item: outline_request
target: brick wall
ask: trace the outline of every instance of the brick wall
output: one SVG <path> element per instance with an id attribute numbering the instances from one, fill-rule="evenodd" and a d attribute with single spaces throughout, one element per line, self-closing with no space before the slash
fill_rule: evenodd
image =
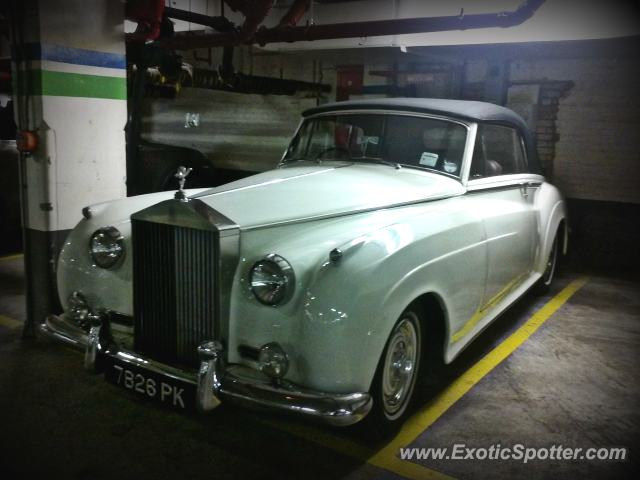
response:
<path id="1" fill-rule="evenodd" d="M 552 180 L 568 198 L 571 231 L 569 257 L 571 265 L 585 267 L 612 267 L 635 271 L 640 270 L 640 221 L 640 149 L 640 59 L 574 59 L 570 60 L 542 60 L 527 62 L 513 62 L 511 70 L 511 81 L 522 84 L 538 83 L 540 87 L 538 102 L 536 131 L 538 139 L 538 149 L 543 163 L 552 174 Z"/>
<path id="2" fill-rule="evenodd" d="M 563 59 L 559 60 L 516 61 L 511 66 L 511 81 L 521 83 L 540 83 L 541 91 L 538 112 L 538 130 L 539 150 L 544 162 L 551 167 L 554 182 L 560 187 L 566 196 L 577 199 L 640 203 L 640 96 L 638 92 L 640 84 L 640 59 Z"/>
<path id="3" fill-rule="evenodd" d="M 570 81 L 563 82 L 542 82 L 539 86 L 539 101 L 537 111 L 534 134 L 536 133 L 538 154 L 542 165 L 549 178 L 554 179 L 554 170 L 555 148 L 556 144 L 559 140 L 559 135 L 557 131 L 557 119 L 559 108 L 560 100 L 567 97 L 574 84 Z"/>

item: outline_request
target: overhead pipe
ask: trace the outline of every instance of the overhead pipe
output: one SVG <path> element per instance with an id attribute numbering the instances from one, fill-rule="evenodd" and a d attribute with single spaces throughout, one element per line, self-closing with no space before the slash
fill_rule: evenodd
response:
<path id="1" fill-rule="evenodd" d="M 311 5 L 311 0 L 295 0 L 289 10 L 282 18 L 279 23 L 278 27 L 290 27 L 295 26 L 302 17 L 309 9 Z"/>
<path id="2" fill-rule="evenodd" d="M 148 0 L 144 2 L 130 3 L 125 4 L 125 18 L 130 21 L 137 23 L 136 32 L 125 35 L 128 41 L 133 41 L 154 40 L 158 38 L 161 32 L 162 17 L 165 6 L 163 0 Z"/>
<path id="3" fill-rule="evenodd" d="M 233 35 L 210 34 L 190 37 L 176 36 L 162 43 L 165 47 L 178 50 L 248 44 L 258 44 L 262 46 L 271 43 L 307 41 L 408 34 L 501 27 L 507 28 L 519 25 L 532 17 L 545 0 L 527 0 L 512 12 L 464 15 L 464 9 L 459 16 L 431 17 L 317 25 L 277 27 L 269 29 L 259 28 L 251 38 L 246 39 Z"/>
<path id="4" fill-rule="evenodd" d="M 177 20 L 182 20 L 188 22 L 210 27 L 219 32 L 224 33 L 231 32 L 234 28 L 234 24 L 223 16 L 215 17 L 196 13 L 185 10 L 178 9 L 170 7 L 164 7 L 164 12 L 167 17 Z"/>
<path id="5" fill-rule="evenodd" d="M 275 0 L 224 0 L 234 12 L 239 11 L 244 15 L 245 19 L 237 34 L 238 43 L 232 44 L 236 46 L 246 43 L 250 43 L 256 32 L 259 26 L 265 19 L 275 3 Z"/>
<path id="6" fill-rule="evenodd" d="M 170 18 L 184 21 L 210 27 L 222 33 L 227 33 L 233 30 L 234 24 L 223 16 L 214 17 L 210 16 L 170 7 L 165 7 L 164 12 Z M 279 24 L 280 27 L 284 27 L 295 26 L 302 16 L 307 12 L 310 7 L 312 0 L 295 0 L 288 12 L 284 15 Z M 261 13 L 259 12 L 252 16 L 257 20 L 252 20 L 252 25 L 247 25 L 246 30 L 250 32 L 249 39 L 251 37 L 259 25 L 265 19 L 271 8 L 267 8 L 266 3 Z M 240 11 L 241 13 L 250 12 L 250 7 L 260 11 L 259 6 L 253 7 L 245 1 L 240 0 L 229 0 L 228 3 L 233 11 Z"/>

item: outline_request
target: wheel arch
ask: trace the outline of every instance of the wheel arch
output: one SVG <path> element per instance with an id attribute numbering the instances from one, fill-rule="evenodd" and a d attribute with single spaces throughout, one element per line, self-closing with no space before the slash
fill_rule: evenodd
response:
<path id="1" fill-rule="evenodd" d="M 536 267 L 535 271 L 541 274 L 545 271 L 546 263 L 556 234 L 561 233 L 559 240 L 562 247 L 562 254 L 566 255 L 568 247 L 568 228 L 566 208 L 566 204 L 563 200 L 559 200 L 552 208 L 547 221 L 542 230 L 541 248 L 536 263 Z"/>
<path id="2" fill-rule="evenodd" d="M 425 338 L 421 339 L 424 345 L 429 344 L 433 346 L 439 346 L 439 356 L 444 362 L 447 343 L 447 339 L 449 335 L 449 325 L 447 321 L 447 310 L 444 301 L 439 295 L 434 292 L 428 292 L 419 296 L 414 302 L 418 302 L 421 306 L 424 319 L 424 332 Z M 426 335 L 432 335 L 429 339 Z"/>
<path id="3" fill-rule="evenodd" d="M 420 340 L 422 348 L 428 347 L 437 348 L 438 352 L 437 359 L 443 362 L 445 361 L 445 354 L 449 332 L 449 328 L 447 320 L 447 310 L 444 301 L 440 295 L 433 291 L 429 291 L 419 295 L 412 300 L 407 302 L 390 327 L 385 338 L 378 356 L 378 364 L 381 360 L 387 344 L 395 326 L 402 317 L 403 313 L 410 309 L 414 305 L 418 305 L 421 310 L 423 321 L 421 325 L 422 329 L 421 333 L 422 337 Z M 372 375 L 370 384 L 372 385 L 376 375 Z"/>

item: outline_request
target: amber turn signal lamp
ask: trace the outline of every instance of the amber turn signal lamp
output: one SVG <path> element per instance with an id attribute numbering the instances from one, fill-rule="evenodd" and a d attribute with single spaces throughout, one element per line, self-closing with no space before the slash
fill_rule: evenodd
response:
<path id="1" fill-rule="evenodd" d="M 17 149 L 21 152 L 34 152 L 37 147 L 37 138 L 35 132 L 25 131 L 19 131 L 16 135 Z"/>

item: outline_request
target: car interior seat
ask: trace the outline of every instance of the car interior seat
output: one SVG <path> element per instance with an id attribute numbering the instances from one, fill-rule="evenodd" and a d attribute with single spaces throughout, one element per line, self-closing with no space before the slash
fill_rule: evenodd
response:
<path id="1" fill-rule="evenodd" d="M 502 175 L 503 171 L 502 167 L 497 161 L 493 160 L 487 160 L 489 159 L 485 160 L 486 168 L 486 176 L 495 176 Z"/>

